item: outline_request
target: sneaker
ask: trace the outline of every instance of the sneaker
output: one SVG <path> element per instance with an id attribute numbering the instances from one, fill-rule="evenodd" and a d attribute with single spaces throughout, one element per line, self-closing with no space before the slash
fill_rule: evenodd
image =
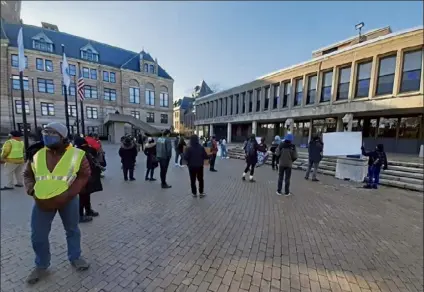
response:
<path id="1" fill-rule="evenodd" d="M 72 266 L 74 266 L 75 267 L 77 271 L 85 271 L 89 269 L 90 265 L 85 259 L 81 258 L 78 259 L 71 262 Z"/>
<path id="2" fill-rule="evenodd" d="M 284 196 L 287 197 L 291 196 L 292 195 L 289 191 L 289 193 L 285 193 Z"/>
<path id="3" fill-rule="evenodd" d="M 46 269 L 38 268 L 34 268 L 31 272 L 26 281 L 29 285 L 33 285 L 35 284 L 44 278 L 48 275 L 48 273 Z"/>
<path id="4" fill-rule="evenodd" d="M 130 178 L 130 181 L 135 181 L 137 179 L 133 178 Z"/>
<path id="5" fill-rule="evenodd" d="M 312 178 L 312 181 L 317 182 L 320 180 L 316 178 Z"/>
<path id="6" fill-rule="evenodd" d="M 304 179 L 306 180 L 310 180 L 308 179 L 310 178 L 305 176 Z"/>
<path id="7" fill-rule="evenodd" d="M 164 189 L 168 189 L 172 187 L 173 186 L 171 186 L 167 184 L 163 184 L 160 186 Z"/>
<path id="8" fill-rule="evenodd" d="M 375 184 L 371 187 L 374 189 L 378 189 L 378 188 L 377 184 Z"/>
<path id="9" fill-rule="evenodd" d="M 217 172 L 217 170 L 215 169 L 210 169 L 211 172 Z"/>
<path id="10" fill-rule="evenodd" d="M 145 176 L 145 181 L 150 181 L 150 179 L 146 177 Z"/>
<path id="11" fill-rule="evenodd" d="M 86 215 L 88 216 L 95 217 L 99 216 L 99 213 L 91 209 L 91 210 L 86 211 Z"/>
<path id="12" fill-rule="evenodd" d="M 255 182 L 254 178 L 252 177 L 254 176 L 250 176 L 249 179 L 250 182 Z"/>
<path id="13" fill-rule="evenodd" d="M 242 178 L 243 182 L 244 181 L 246 180 L 245 175 L 247 174 L 243 173 Z"/>
<path id="14" fill-rule="evenodd" d="M 154 178 L 150 178 L 149 181 L 156 181 L 156 179 Z"/>
<path id="15" fill-rule="evenodd" d="M 192 194 L 192 197 L 197 198 L 197 194 Z"/>
<path id="16" fill-rule="evenodd" d="M 2 187 L 0 190 L 2 191 L 9 190 L 13 190 L 14 188 L 13 187 L 9 187 L 5 186 L 6 187 Z"/>
<path id="17" fill-rule="evenodd" d="M 94 219 L 90 216 L 85 215 L 81 216 L 80 217 L 79 222 L 81 223 L 85 223 L 90 222 Z"/>
<path id="18" fill-rule="evenodd" d="M 203 198 L 207 195 L 205 193 L 201 193 L 199 197 L 202 198 Z"/>
<path id="19" fill-rule="evenodd" d="M 15 187 L 23 187 L 23 184 L 15 184 Z"/>
<path id="20" fill-rule="evenodd" d="M 373 187 L 371 185 L 367 184 L 362 187 L 366 189 L 370 189 Z"/>
<path id="21" fill-rule="evenodd" d="M 281 191 L 277 191 L 276 193 L 278 196 L 282 196 L 282 195 Z"/>

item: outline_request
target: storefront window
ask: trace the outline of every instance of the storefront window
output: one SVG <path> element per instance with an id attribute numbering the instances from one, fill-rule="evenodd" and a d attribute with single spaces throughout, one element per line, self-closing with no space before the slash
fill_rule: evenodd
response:
<path id="1" fill-rule="evenodd" d="M 420 127 L 424 126 L 419 124 L 421 124 L 422 117 L 420 116 L 416 116 L 418 117 L 404 117 L 400 119 L 399 130 L 399 139 L 418 139 L 419 137 Z"/>
<path id="2" fill-rule="evenodd" d="M 313 135 L 319 134 L 324 132 L 325 122 L 325 120 L 323 119 L 316 119 L 318 120 L 313 120 L 312 132 L 312 136 Z"/>
<path id="3" fill-rule="evenodd" d="M 362 119 L 354 119 L 352 122 L 352 131 L 362 131 L 363 129 L 364 120 Z"/>
<path id="4" fill-rule="evenodd" d="M 378 137 L 389 138 L 396 138 L 396 134 L 398 123 L 398 118 L 381 118 L 379 122 L 378 133 Z"/>
<path id="5" fill-rule="evenodd" d="M 302 137 L 309 137 L 310 122 L 304 122 L 303 125 Z"/>
<path id="6" fill-rule="evenodd" d="M 372 118 L 372 119 L 369 118 L 365 118 L 363 124 L 363 137 L 365 138 L 369 137 L 370 138 L 374 138 L 375 136 L 376 135 L 378 122 L 376 118 Z"/>
<path id="7" fill-rule="evenodd" d="M 328 133 L 331 132 L 336 132 L 337 128 L 337 118 L 326 118 L 325 121 L 325 125 L 324 132 Z"/>

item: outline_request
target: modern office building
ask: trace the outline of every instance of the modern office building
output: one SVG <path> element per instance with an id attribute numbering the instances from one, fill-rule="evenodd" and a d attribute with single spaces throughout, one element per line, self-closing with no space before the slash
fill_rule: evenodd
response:
<path id="1" fill-rule="evenodd" d="M 1 132 L 5 133 L 14 128 L 22 130 L 22 109 L 26 110 L 29 129 L 33 130 L 35 126 L 43 126 L 52 121 L 65 122 L 64 94 L 61 70 L 63 44 L 69 65 L 71 84 L 68 91 L 68 111 L 70 118 L 71 132 L 76 133 L 77 124 L 81 128 L 81 123 L 76 123 L 77 114 L 81 118 L 76 85 L 80 76 L 84 79 L 84 100 L 85 133 L 96 132 L 105 136 L 109 135 L 110 125 L 119 122 L 124 126 L 120 128 L 120 134 L 125 127 L 127 132 L 134 128 L 147 132 L 172 128 L 173 79 L 150 54 L 144 51 L 134 52 L 62 32 L 54 25 L 42 22 L 42 27 L 22 24 L 27 67 L 24 71 L 24 88 L 26 103 L 23 108 L 20 98 L 21 94 L 19 80 L 17 38 L 21 25 L 2 21 L 1 30 Z M 107 115 L 118 111 L 120 115 Z"/>
<path id="2" fill-rule="evenodd" d="M 282 135 L 289 129 L 294 135 L 296 144 L 301 146 L 306 145 L 313 134 L 325 132 L 342 131 L 362 131 L 365 147 L 373 148 L 378 143 L 382 143 L 388 152 L 417 154 L 424 138 L 423 103 L 423 40 L 424 32 L 422 27 L 392 33 L 390 27 L 369 31 L 360 37 L 354 37 L 315 51 L 311 60 L 274 72 L 248 83 L 196 99 L 196 129 L 199 135 L 208 135 L 227 136 L 228 141 L 242 141 L 252 132 L 266 139 L 269 144 L 276 134 Z"/>

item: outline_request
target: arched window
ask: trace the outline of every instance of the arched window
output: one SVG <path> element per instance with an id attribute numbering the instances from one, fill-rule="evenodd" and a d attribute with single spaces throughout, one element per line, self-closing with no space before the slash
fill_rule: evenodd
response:
<path id="1" fill-rule="evenodd" d="M 146 105 L 149 105 L 154 106 L 155 104 L 155 89 L 153 84 L 149 83 L 147 83 L 145 89 L 145 101 Z"/>
<path id="2" fill-rule="evenodd" d="M 129 82 L 130 87 L 129 88 L 129 103 L 138 104 L 140 104 L 140 91 L 139 84 L 136 80 L 132 79 Z"/>
<path id="3" fill-rule="evenodd" d="M 168 88 L 165 86 L 161 86 L 160 89 L 160 107 L 169 107 L 169 99 Z"/>

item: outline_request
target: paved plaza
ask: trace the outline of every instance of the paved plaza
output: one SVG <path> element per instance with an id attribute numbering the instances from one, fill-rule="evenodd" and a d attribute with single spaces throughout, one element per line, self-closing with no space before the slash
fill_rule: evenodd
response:
<path id="1" fill-rule="evenodd" d="M 144 182 L 145 161 L 143 153 L 138 159 L 135 182 L 123 182 L 116 146 L 106 145 L 108 168 L 103 184 L 105 191 L 93 195 L 94 208 L 101 214 L 91 222 L 81 225 L 84 255 L 92 263 L 89 272 L 76 273 L 67 260 L 65 235 L 59 216 L 55 219 L 50 237 L 52 256 L 52 264 L 48 278 L 32 287 L 26 287 L 25 278 L 33 267 L 34 254 L 31 247 L 29 222 L 32 200 L 21 190 L 1 193 L 1 292 L 38 291 L 42 292 L 91 291 L 211 291 L 215 292 L 236 291 L 370 292 L 423 291 L 423 216 L 422 193 L 383 187 L 376 191 L 365 190 L 350 182 L 340 181 L 328 176 L 321 176 L 318 183 L 303 180 L 304 172 L 294 171 L 292 177 L 292 197 L 279 197 L 275 195 L 277 175 L 267 166 L 257 169 L 256 183 L 243 182 L 240 177 L 245 164 L 239 160 L 217 161 L 217 173 L 204 172 L 207 197 L 194 199 L 190 195 L 187 169 L 176 168 L 171 164 L 168 176 L 172 189 L 161 190 L 160 183 Z"/>

